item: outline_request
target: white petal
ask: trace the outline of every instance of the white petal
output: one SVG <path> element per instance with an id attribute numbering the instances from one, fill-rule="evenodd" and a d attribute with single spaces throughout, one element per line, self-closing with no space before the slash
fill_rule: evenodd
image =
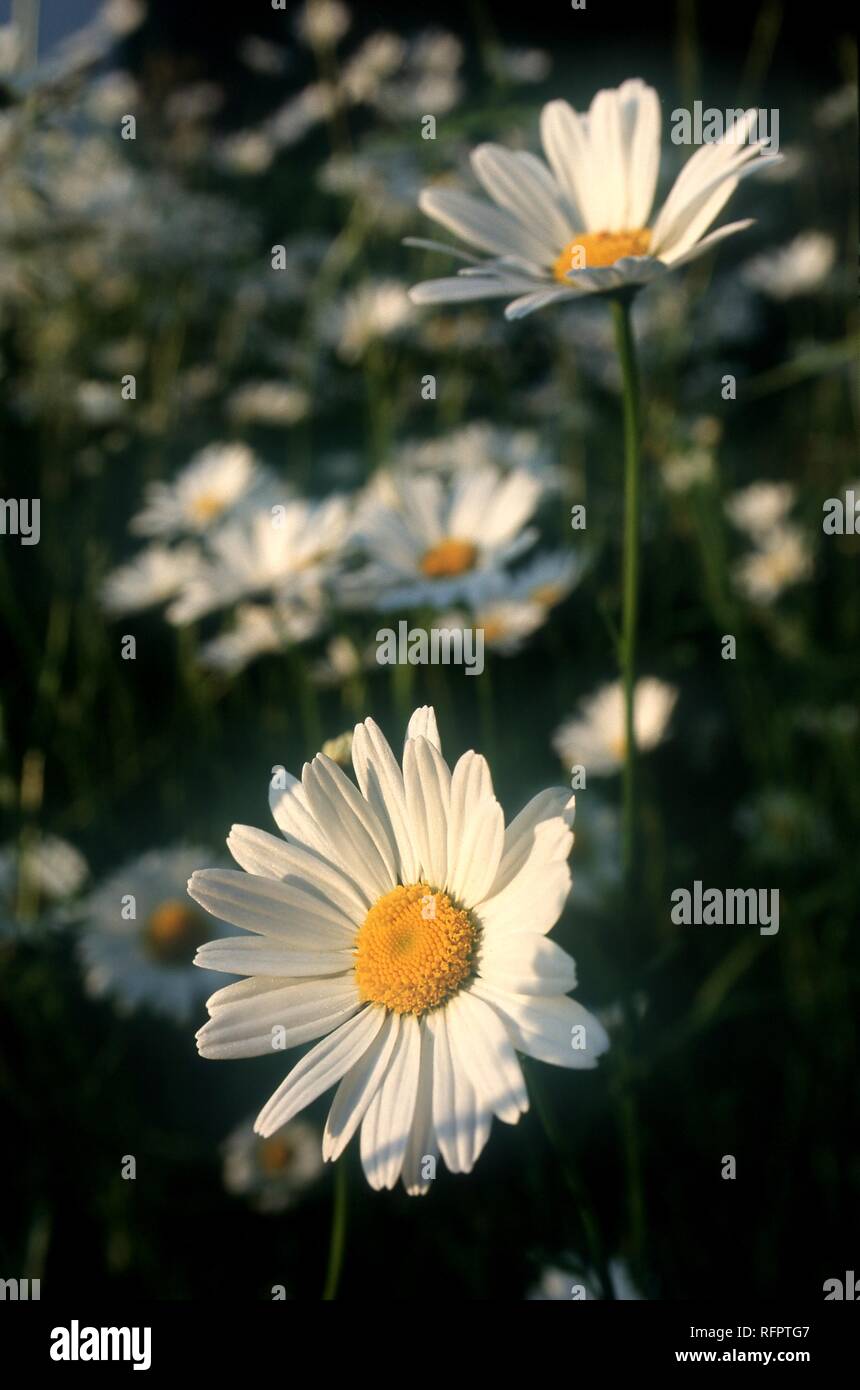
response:
<path id="1" fill-rule="evenodd" d="M 730 163 L 720 165 L 714 177 L 699 186 L 691 197 L 682 201 L 672 216 L 668 216 L 664 207 L 654 228 L 650 248 L 652 254 L 664 260 L 668 254 L 680 255 L 690 248 L 708 229 L 732 194 L 741 180 L 778 161 L 780 156 L 761 157 L 755 153 L 757 147 L 747 147 Z"/>
<path id="2" fill-rule="evenodd" d="M 237 861 L 250 873 L 262 876 L 267 865 L 274 871 L 271 876 L 311 892 L 340 911 L 345 921 L 360 923 L 367 914 L 368 900 L 356 884 L 337 867 L 313 851 L 293 843 L 280 841 L 275 837 L 251 827 L 233 826 L 227 843 Z"/>
<path id="3" fill-rule="evenodd" d="M 267 1138 L 337 1082 L 355 1063 L 372 1042 L 385 1021 L 385 1009 L 369 1006 L 345 1023 L 310 1050 L 292 1070 L 261 1111 L 254 1126 L 256 1132 Z"/>
<path id="4" fill-rule="evenodd" d="M 409 289 L 409 297 L 415 304 L 430 304 L 468 302 L 491 298 L 506 298 L 522 287 L 521 278 L 510 277 L 506 279 L 489 275 L 481 277 L 446 277 L 420 282 Z"/>
<path id="5" fill-rule="evenodd" d="M 282 1049 L 294 1047 L 330 1032 L 357 1012 L 362 1003 L 352 974 L 342 978 L 294 981 L 267 991 L 257 998 L 236 999 L 215 1009 L 210 1019 L 196 1034 L 200 1056 L 212 1059 L 225 1059 L 266 1055 Z"/>
<path id="6" fill-rule="evenodd" d="M 505 318 L 511 321 L 520 319 L 551 304 L 564 299 L 578 298 L 578 293 L 573 287 L 567 288 L 557 286 L 553 288 L 544 288 L 531 292 L 512 301 L 505 308 Z"/>
<path id="7" fill-rule="evenodd" d="M 449 1040 L 455 1067 L 460 1064 L 467 1072 L 480 1102 L 506 1123 L 515 1124 L 528 1109 L 529 1103 L 521 1068 L 504 1024 L 492 1008 L 467 991 L 463 991 L 450 1001 L 446 1009 Z"/>
<path id="8" fill-rule="evenodd" d="M 412 843 L 402 773 L 391 749 L 375 722 L 368 718 L 364 723 L 356 726 L 353 737 L 352 759 L 360 789 L 386 831 L 391 842 L 396 848 L 395 876 L 400 883 L 413 884 L 418 878 L 418 858 Z"/>
<path id="9" fill-rule="evenodd" d="M 242 929 L 275 938 L 279 944 L 302 950 L 349 951 L 354 944 L 355 930 L 351 923 L 322 898 L 307 888 L 235 870 L 210 869 L 195 872 L 188 884 L 189 895 L 213 915 Z"/>
<path id="10" fill-rule="evenodd" d="M 412 1124 L 418 1087 L 421 1050 L 421 1036 L 418 1022 L 412 1015 L 404 1015 L 401 1020 L 401 1026 L 386 1076 L 372 1099 L 362 1124 L 360 1149 L 363 1167 L 369 1184 L 377 1190 L 394 1187 L 400 1176 Z"/>
<path id="11" fill-rule="evenodd" d="M 555 100 L 544 106 L 541 116 L 541 138 L 552 172 L 571 204 L 578 230 L 602 230 L 592 216 L 591 177 L 591 161 L 586 129 L 581 119 L 565 100 Z"/>
<path id="12" fill-rule="evenodd" d="M 396 881 L 393 849 L 376 815 L 344 772 L 327 756 L 319 753 L 303 770 L 303 784 L 313 816 L 324 827 L 339 861 L 372 902 L 392 889 Z"/>
<path id="13" fill-rule="evenodd" d="M 571 876 L 567 861 L 573 842 L 573 836 L 561 818 L 541 822 L 536 828 L 528 857 L 516 875 L 499 891 L 475 908 L 476 915 L 482 924 L 487 942 L 496 933 L 520 932 L 547 933 L 558 920 L 570 890 Z"/>
<path id="14" fill-rule="evenodd" d="M 493 796 L 490 771 L 485 758 L 471 751 L 463 755 L 455 766 L 451 780 L 447 846 L 447 873 L 445 887 L 461 905 L 470 906 L 481 901 L 487 894 L 496 876 L 504 844 L 504 819 L 502 808 Z"/>
<path id="15" fill-rule="evenodd" d="M 519 159 L 517 155 L 499 145 L 482 144 L 472 152 L 471 161 L 476 175 L 491 198 L 514 215 L 544 247 L 546 264 L 551 265 L 571 238 L 573 230 L 561 209 L 558 196 L 552 194 L 553 185 L 536 174 L 532 165 Z"/>
<path id="16" fill-rule="evenodd" d="M 480 952 L 479 975 L 492 984 L 515 993 L 543 995 L 548 994 L 565 994 L 576 986 L 576 970 L 574 961 L 562 948 L 542 935 L 528 931 L 512 933 L 489 939 Z"/>
<path id="17" fill-rule="evenodd" d="M 665 262 L 674 269 L 697 259 L 711 247 L 726 238 L 754 224 L 754 219 L 744 219 L 721 227 L 697 241 L 691 248 L 682 254 L 670 253 L 664 253 Z"/>
<path id="18" fill-rule="evenodd" d="M 268 936 L 222 938 L 203 944 L 194 958 L 194 964 L 205 969 L 241 975 L 313 977 L 344 974 L 352 969 L 354 958 L 353 951 L 327 951 L 295 948 Z"/>
<path id="19" fill-rule="evenodd" d="M 360 1124 L 385 1075 L 399 1032 L 400 1016 L 390 1012 L 374 1041 L 341 1080 L 329 1111 L 322 1142 L 323 1157 L 326 1161 L 338 1159 Z"/>
<path id="20" fill-rule="evenodd" d="M 492 1114 L 488 1107 L 479 1101 L 473 1085 L 461 1067 L 455 1065 L 448 1035 L 446 1009 L 440 1009 L 428 1014 L 427 1023 L 434 1038 L 433 1122 L 440 1151 L 450 1172 L 468 1172 L 473 1167 L 489 1136 Z"/>
<path id="21" fill-rule="evenodd" d="M 301 782 L 281 767 L 272 777 L 269 788 L 270 808 L 276 823 L 284 836 L 292 843 L 306 848 L 325 858 L 331 858 L 331 848 L 323 831 L 317 824 L 308 808 L 307 801 Z"/>
<path id="22" fill-rule="evenodd" d="M 439 736 L 434 706 L 423 706 L 417 708 L 410 718 L 406 736 L 407 740 L 412 738 L 425 737 L 441 754 L 441 741 Z"/>
<path id="23" fill-rule="evenodd" d="M 421 1036 L 421 1051 L 419 1065 L 419 1079 L 413 1121 L 403 1161 L 402 1180 L 408 1195 L 423 1195 L 428 1191 L 432 1180 L 424 1171 L 427 1159 L 434 1159 L 434 1165 L 429 1171 L 435 1171 L 435 1159 L 439 1153 L 433 1125 L 433 1035 L 424 1018 L 419 1025 Z"/>
<path id="24" fill-rule="evenodd" d="M 599 217 L 601 230 L 618 231 L 625 229 L 627 210 L 627 173 L 622 134 L 621 106 L 617 89 L 604 89 L 596 93 L 590 106 L 588 125 L 591 149 L 591 169 L 596 182 L 591 194 L 591 204 L 595 216 Z"/>
<path id="25" fill-rule="evenodd" d="M 403 770 L 407 806 L 411 824 L 413 841 L 416 846 L 423 873 L 432 888 L 438 889 L 445 883 L 447 874 L 447 831 L 450 795 L 450 771 L 436 747 L 423 737 L 409 739 L 405 745 Z"/>
<path id="26" fill-rule="evenodd" d="M 659 100 L 655 91 L 638 79 L 623 83 L 619 91 L 626 137 L 627 193 L 626 228 L 635 229 L 647 226 L 653 204 L 659 170 L 661 117 Z"/>
<path id="27" fill-rule="evenodd" d="M 538 793 L 518 814 L 506 829 L 504 851 L 496 879 L 493 885 L 493 893 L 499 893 L 515 876 L 526 862 L 531 852 L 537 826 L 545 821 L 562 818 L 569 829 L 574 824 L 575 799 L 566 788 L 551 788 Z"/>
<path id="28" fill-rule="evenodd" d="M 419 197 L 419 205 L 422 211 L 471 244 L 491 253 L 519 255 L 538 266 L 546 263 L 547 251 L 545 240 L 536 236 L 508 211 L 488 204 L 459 190 L 447 188 L 430 188 L 422 191 Z"/>
<path id="29" fill-rule="evenodd" d="M 475 980 L 471 991 L 493 1007 L 501 1016 L 518 1051 L 551 1064 L 573 1069 L 592 1069 L 610 1044 L 603 1024 L 576 1001 L 565 997 L 554 998 L 516 995 L 481 980 Z"/>

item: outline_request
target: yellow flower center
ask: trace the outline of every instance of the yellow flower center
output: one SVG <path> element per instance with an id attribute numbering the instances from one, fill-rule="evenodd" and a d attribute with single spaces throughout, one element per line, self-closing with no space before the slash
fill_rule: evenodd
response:
<path id="1" fill-rule="evenodd" d="M 195 519 L 202 523 L 209 521 L 220 514 L 224 508 L 225 503 L 223 498 L 214 493 L 201 493 L 191 502 L 191 511 Z"/>
<path id="2" fill-rule="evenodd" d="M 189 964 L 196 949 L 206 941 L 209 933 L 202 915 L 179 900 L 167 900 L 159 905 L 151 914 L 144 927 L 144 943 L 149 954 L 161 964 Z"/>
<path id="3" fill-rule="evenodd" d="M 564 249 L 554 263 L 554 276 L 560 282 L 567 283 L 567 276 L 570 271 L 611 266 L 622 257 L 647 255 L 651 237 L 650 229 L 645 228 L 631 231 L 580 233 Z"/>
<path id="4" fill-rule="evenodd" d="M 425 575 L 432 578 L 457 576 L 472 569 L 476 562 L 478 555 L 477 547 L 469 541 L 453 538 L 446 538 L 427 550 L 420 561 L 420 567 Z"/>
<path id="5" fill-rule="evenodd" d="M 556 584 L 548 583 L 534 588 L 530 595 L 532 601 L 545 608 L 550 608 L 557 604 L 563 596 L 562 587 Z"/>
<path id="6" fill-rule="evenodd" d="M 273 1176 L 286 1168 L 294 1156 L 294 1147 L 289 1141 L 278 1135 L 274 1135 L 261 1142 L 258 1155 L 259 1166 L 266 1176 Z"/>
<path id="7" fill-rule="evenodd" d="M 357 935 L 355 974 L 362 1000 L 381 1004 L 398 1013 L 420 1014 L 443 1003 L 456 992 L 472 972 L 471 958 L 479 930 L 467 911 L 456 906 L 444 892 L 433 892 L 427 882 L 397 887 L 379 899 L 370 910 Z"/>

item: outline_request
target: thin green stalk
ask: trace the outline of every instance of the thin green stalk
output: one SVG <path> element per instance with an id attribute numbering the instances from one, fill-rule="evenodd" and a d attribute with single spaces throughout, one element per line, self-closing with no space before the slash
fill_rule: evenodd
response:
<path id="1" fill-rule="evenodd" d="M 625 728 L 622 823 L 623 867 L 626 885 L 632 897 L 634 889 L 635 855 L 635 764 L 636 758 L 634 716 L 636 637 L 638 609 L 639 548 L 640 424 L 638 374 L 630 316 L 630 297 L 619 297 L 612 300 L 617 349 L 622 372 L 624 433 L 624 500 L 622 621 L 619 657 L 624 698 Z"/>
<path id="2" fill-rule="evenodd" d="M 332 1222 L 327 1272 L 321 1301 L 335 1301 L 343 1264 L 346 1242 L 347 1208 L 347 1175 L 345 1158 L 341 1157 L 334 1165 L 334 1185 Z"/>

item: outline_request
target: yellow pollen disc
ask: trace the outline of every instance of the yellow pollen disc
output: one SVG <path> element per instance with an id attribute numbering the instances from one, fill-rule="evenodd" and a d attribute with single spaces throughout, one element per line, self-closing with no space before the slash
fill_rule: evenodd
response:
<path id="1" fill-rule="evenodd" d="M 550 608 L 559 602 L 563 595 L 560 586 L 549 583 L 547 584 L 538 586 L 531 592 L 530 597 L 532 601 L 543 607 Z"/>
<path id="2" fill-rule="evenodd" d="M 426 882 L 397 887 L 382 897 L 371 908 L 357 935 L 355 972 L 361 1000 L 381 1004 L 398 1013 L 420 1014 L 441 1004 L 456 992 L 471 973 L 471 956 L 479 931 L 468 912 L 456 906 L 444 892 L 433 892 Z"/>
<path id="3" fill-rule="evenodd" d="M 431 578 L 456 576 L 473 569 L 478 556 L 477 547 L 468 541 L 452 538 L 448 538 L 441 541 L 426 551 L 421 560 L 420 567 L 424 574 Z"/>
<path id="4" fill-rule="evenodd" d="M 507 630 L 506 625 L 503 619 L 497 617 L 482 620 L 481 626 L 484 636 L 484 640 L 489 643 L 496 641 L 504 637 Z"/>
<path id="5" fill-rule="evenodd" d="M 144 940 L 148 953 L 162 964 L 189 964 L 194 952 L 209 936 L 204 918 L 197 911 L 178 900 L 167 900 L 159 905 L 151 914 L 144 927 Z"/>
<path id="6" fill-rule="evenodd" d="M 647 255 L 652 233 L 646 228 L 630 231 L 580 233 L 564 249 L 554 263 L 554 276 L 559 281 L 567 283 L 566 277 L 570 271 L 611 266 L 622 257 Z"/>
<path id="7" fill-rule="evenodd" d="M 204 494 L 199 495 L 191 504 L 191 509 L 195 519 L 201 522 L 209 521 L 220 514 L 224 507 L 224 502 L 222 498 L 214 494 Z"/>
<path id="8" fill-rule="evenodd" d="M 621 734 L 609 740 L 608 749 L 616 759 L 620 762 L 624 761 L 626 754 L 627 742 L 625 734 Z"/>
<path id="9" fill-rule="evenodd" d="M 259 1149 L 259 1162 L 261 1170 L 268 1176 L 272 1176 L 287 1167 L 294 1154 L 293 1145 L 283 1138 L 276 1135 L 263 1140 Z"/>

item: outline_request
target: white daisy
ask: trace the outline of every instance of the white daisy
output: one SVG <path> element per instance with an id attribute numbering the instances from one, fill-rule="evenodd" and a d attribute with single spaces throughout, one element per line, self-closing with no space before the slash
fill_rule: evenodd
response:
<path id="1" fill-rule="evenodd" d="M 338 356 L 349 365 L 360 361 L 375 342 L 393 337 L 410 322 L 415 313 L 405 286 L 397 281 L 386 279 L 367 283 L 348 294 L 323 315 L 320 326 L 324 338 L 335 345 Z"/>
<path id="2" fill-rule="evenodd" d="M 18 840 L 0 846 L 0 938 L 17 934 L 24 923 L 29 924 L 38 920 L 40 925 L 58 926 L 64 923 L 70 907 L 68 900 L 80 891 L 88 875 L 88 865 L 82 854 L 68 842 L 54 835 L 35 831 Z"/>
<path id="3" fill-rule="evenodd" d="M 423 190 L 418 204 L 427 215 L 493 258 L 481 261 L 460 253 L 470 263 L 457 276 L 418 284 L 410 293 L 415 303 L 440 303 L 498 297 L 510 298 L 505 317 L 518 318 L 551 303 L 591 293 L 638 287 L 692 260 L 720 240 L 752 224 L 747 219 L 704 235 L 742 178 L 779 160 L 780 155 L 762 155 L 763 142 L 749 140 L 758 112 L 748 110 L 719 141 L 701 146 L 685 165 L 656 218 L 651 219 L 660 161 L 660 108 L 657 93 L 638 78 L 596 93 L 586 116 L 578 115 L 563 99 L 547 103 L 541 115 L 541 134 L 547 165 L 529 152 L 512 151 L 494 144 L 481 145 L 471 154 L 474 173 L 495 206 L 453 188 L 435 187 Z"/>
<path id="4" fill-rule="evenodd" d="M 260 472 L 250 449 L 240 444 L 213 444 L 199 452 L 171 483 L 155 482 L 147 485 L 144 508 L 131 521 L 130 530 L 139 535 L 168 537 L 184 533 L 205 533 L 237 504 L 260 479 Z"/>
<path id="5" fill-rule="evenodd" d="M 500 596 L 490 596 L 468 612 L 457 610 L 439 615 L 434 624 L 438 629 L 480 631 L 486 648 L 508 655 L 516 654 L 528 639 L 547 621 L 547 610 L 537 603 Z"/>
<path id="6" fill-rule="evenodd" d="M 237 608 L 233 627 L 205 644 L 200 651 L 200 662 L 205 667 L 229 675 L 238 674 L 260 655 L 275 653 L 305 641 L 318 631 L 322 621 L 322 609 L 303 603 L 283 602 L 274 605 L 244 604 Z"/>
<path id="7" fill-rule="evenodd" d="M 344 591 L 385 610 L 428 604 L 439 606 L 462 600 L 470 603 L 485 590 L 488 578 L 530 546 L 537 533 L 526 525 L 536 509 L 543 490 L 541 482 L 521 469 L 504 474 L 490 466 L 467 472 L 448 481 L 434 475 L 411 476 L 405 473 L 379 475 L 371 484 L 358 517 L 354 539 L 369 557 L 366 567 L 344 579 Z"/>
<path id="8" fill-rule="evenodd" d="M 725 503 L 726 513 L 733 524 L 753 540 L 763 538 L 784 522 L 796 499 L 796 489 L 791 482 L 763 482 L 755 482 L 733 494 Z"/>
<path id="9" fill-rule="evenodd" d="M 169 622 L 182 625 L 243 598 L 267 594 L 286 600 L 315 601 L 347 534 L 349 522 L 349 503 L 343 495 L 335 494 L 318 503 L 296 498 L 224 525 L 209 538 L 209 555 L 167 611 Z"/>
<path id="10" fill-rule="evenodd" d="M 835 263 L 836 245 L 832 237 L 820 232 L 810 231 L 799 235 L 785 246 L 766 255 L 756 257 L 745 265 L 742 272 L 745 281 L 771 298 L 782 301 L 808 293 L 817 287 L 827 278 Z"/>
<path id="11" fill-rule="evenodd" d="M 813 567 L 813 557 L 807 538 L 797 526 L 779 525 L 767 532 L 757 547 L 737 561 L 733 569 L 733 578 L 740 591 L 753 603 L 766 606 L 776 601 L 786 589 L 809 578 Z"/>
<path id="12" fill-rule="evenodd" d="M 201 554 L 193 544 L 185 544 L 172 548 L 159 544 L 154 544 L 141 551 L 129 562 L 111 572 L 102 583 L 100 594 L 102 604 L 107 612 L 116 615 L 136 612 L 167 601 L 179 592 L 197 573 L 201 565 Z"/>
<path id="13" fill-rule="evenodd" d="M 211 932 L 211 923 L 186 899 L 186 881 L 195 864 L 209 855 L 207 850 L 193 847 L 151 851 L 118 869 L 95 888 L 79 909 L 83 927 L 78 946 L 87 990 L 93 997 L 113 997 L 121 1012 L 128 1013 L 143 1005 L 182 1022 L 186 1019 L 213 985 L 213 976 L 202 977 L 191 965 L 193 954 Z"/>
<path id="14" fill-rule="evenodd" d="M 252 1118 L 234 1128 L 223 1145 L 223 1179 L 226 1190 L 234 1195 L 244 1197 L 256 1211 L 267 1214 L 279 1213 L 292 1207 L 323 1171 L 319 1130 L 305 1120 L 294 1120 L 277 1134 L 265 1139 L 255 1133 Z"/>
<path id="15" fill-rule="evenodd" d="M 336 1084 L 323 1139 L 323 1157 L 337 1160 L 360 1125 L 363 1168 L 373 1188 L 393 1187 L 400 1177 L 412 1195 L 429 1190 L 438 1152 L 451 1172 L 470 1172 L 488 1138 L 493 1115 L 514 1124 L 529 1105 L 517 1052 L 571 1068 L 593 1067 L 608 1043 L 604 1028 L 566 993 L 575 986 L 574 963 L 546 934 L 558 920 L 570 888 L 572 800 L 565 789 L 544 790 L 506 828 L 485 758 L 467 751 L 451 771 L 443 759 L 433 710 L 422 707 L 410 719 L 401 768 L 373 720 L 355 726 L 352 755 L 358 787 L 323 754 L 304 766 L 301 782 L 279 769 L 272 783 L 271 806 L 284 840 L 247 826 L 233 826 L 227 844 L 243 871 L 204 870 L 193 875 L 188 892 L 203 907 L 252 934 L 205 944 L 196 958 L 201 966 L 247 977 L 220 990 L 208 1002 L 210 1020 L 198 1033 L 199 1051 L 207 1058 L 250 1057 L 320 1039 L 287 1076 L 256 1119 L 256 1132 L 267 1138 Z"/>
<path id="16" fill-rule="evenodd" d="M 553 735 L 552 745 L 567 766 L 583 765 L 587 775 L 605 776 L 619 771 L 624 763 L 626 751 L 625 710 L 622 683 L 617 681 L 602 687 L 594 694 L 580 702 L 580 713 L 562 724 Z M 634 731 L 637 750 L 641 752 L 651 751 L 662 742 L 678 696 L 678 690 L 656 678 L 646 677 L 637 680 L 634 692 Z"/>

